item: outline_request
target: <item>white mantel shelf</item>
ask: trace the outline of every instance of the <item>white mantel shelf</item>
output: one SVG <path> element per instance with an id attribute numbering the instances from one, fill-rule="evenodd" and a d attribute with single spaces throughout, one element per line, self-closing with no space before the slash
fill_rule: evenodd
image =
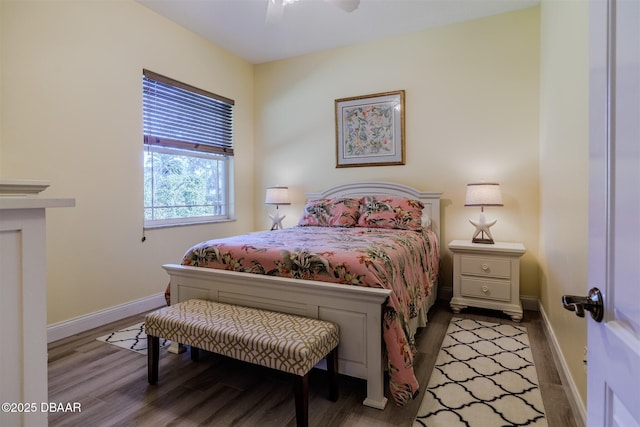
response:
<path id="1" fill-rule="evenodd" d="M 50 185 L 44 181 L 0 179 L 0 266 L 0 287 L 2 291 L 0 302 L 0 361 L 0 402 L 21 405 L 33 403 L 38 406 L 32 411 L 0 411 L 0 426 L 46 427 L 48 423 L 47 413 L 40 411 L 40 404 L 48 402 L 46 286 L 45 219 L 47 208 L 75 207 L 75 199 L 39 197 L 40 193 Z"/>
<path id="2" fill-rule="evenodd" d="M 45 198 L 29 196 L 14 196 L 0 195 L 0 210 L 19 209 L 49 208 L 64 207 L 75 207 L 75 199 L 65 198 Z"/>
<path id="3" fill-rule="evenodd" d="M 65 198 L 53 198 L 41 197 L 38 195 L 49 187 L 48 181 L 19 179 L 0 179 L 0 210 L 15 209 L 31 209 L 44 208 L 71 207 L 75 207 L 75 199 Z"/>

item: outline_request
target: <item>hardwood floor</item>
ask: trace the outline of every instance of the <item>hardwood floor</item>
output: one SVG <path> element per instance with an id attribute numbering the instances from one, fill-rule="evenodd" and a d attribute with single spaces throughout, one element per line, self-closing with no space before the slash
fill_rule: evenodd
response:
<path id="1" fill-rule="evenodd" d="M 143 320 L 144 315 L 138 315 L 49 344 L 49 401 L 57 403 L 81 402 L 81 413 L 49 413 L 49 426 L 200 426 L 295 426 L 295 415 L 292 380 L 287 374 L 247 364 L 204 352 L 197 364 L 191 361 L 188 352 L 177 356 L 161 349 L 158 385 L 152 386 L 147 383 L 146 356 L 97 341 L 97 337 Z M 340 399 L 335 403 L 327 400 L 328 386 L 325 372 L 315 369 L 310 373 L 309 394 L 309 421 L 311 426 L 411 426 L 424 394 L 403 407 L 396 407 L 391 400 L 384 412 L 361 405 L 366 393 L 364 381 L 340 375 Z M 577 427 L 565 390 L 561 382 L 545 337 L 544 326 L 538 312 L 527 311 L 521 324 L 527 328 L 538 374 L 549 427 Z M 429 323 L 417 336 L 416 374 L 423 389 L 426 385 L 452 314 L 447 305 L 439 303 L 429 313 Z M 511 322 L 510 318 L 498 312 L 468 309 L 456 316 L 490 321 Z"/>

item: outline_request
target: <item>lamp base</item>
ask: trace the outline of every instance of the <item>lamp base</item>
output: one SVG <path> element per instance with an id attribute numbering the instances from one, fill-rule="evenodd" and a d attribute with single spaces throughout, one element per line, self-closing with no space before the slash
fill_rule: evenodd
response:
<path id="1" fill-rule="evenodd" d="M 272 225 L 271 229 L 272 231 L 274 230 L 281 229 L 283 228 L 282 221 L 286 216 L 287 215 L 280 215 L 278 211 L 276 211 L 276 213 L 272 215 L 269 215 L 272 221 Z"/>
<path id="2" fill-rule="evenodd" d="M 477 237 L 472 239 L 472 243 L 487 244 L 495 244 L 494 240 L 490 238 L 477 238 Z"/>
<path id="3" fill-rule="evenodd" d="M 490 229 L 498 220 L 487 221 L 482 210 L 478 221 L 469 220 L 470 223 L 476 227 L 475 231 L 472 238 L 472 243 L 490 244 L 494 244 L 494 242 Z"/>

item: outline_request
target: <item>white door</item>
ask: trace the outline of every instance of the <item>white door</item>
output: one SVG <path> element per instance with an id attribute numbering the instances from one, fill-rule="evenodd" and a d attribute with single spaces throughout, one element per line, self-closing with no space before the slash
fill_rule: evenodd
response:
<path id="1" fill-rule="evenodd" d="M 604 319 L 599 324 L 588 315 L 588 380 L 587 423 L 589 427 L 617 426 L 624 427 L 640 426 L 640 0 L 592 0 L 590 4 L 590 160 L 589 253 L 589 288 L 597 287 L 602 291 L 604 302 Z"/>

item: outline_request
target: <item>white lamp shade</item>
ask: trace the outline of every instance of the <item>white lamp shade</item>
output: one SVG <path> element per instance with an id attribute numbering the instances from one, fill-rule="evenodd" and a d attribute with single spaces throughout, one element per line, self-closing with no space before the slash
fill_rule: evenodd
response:
<path id="1" fill-rule="evenodd" d="M 288 191 L 288 187 L 284 186 L 276 186 L 274 187 L 270 187 L 266 189 L 265 204 L 280 205 L 287 205 L 291 204 L 289 197 Z"/>
<path id="2" fill-rule="evenodd" d="M 465 206 L 503 206 L 500 189 L 498 183 L 470 183 L 467 187 Z"/>

